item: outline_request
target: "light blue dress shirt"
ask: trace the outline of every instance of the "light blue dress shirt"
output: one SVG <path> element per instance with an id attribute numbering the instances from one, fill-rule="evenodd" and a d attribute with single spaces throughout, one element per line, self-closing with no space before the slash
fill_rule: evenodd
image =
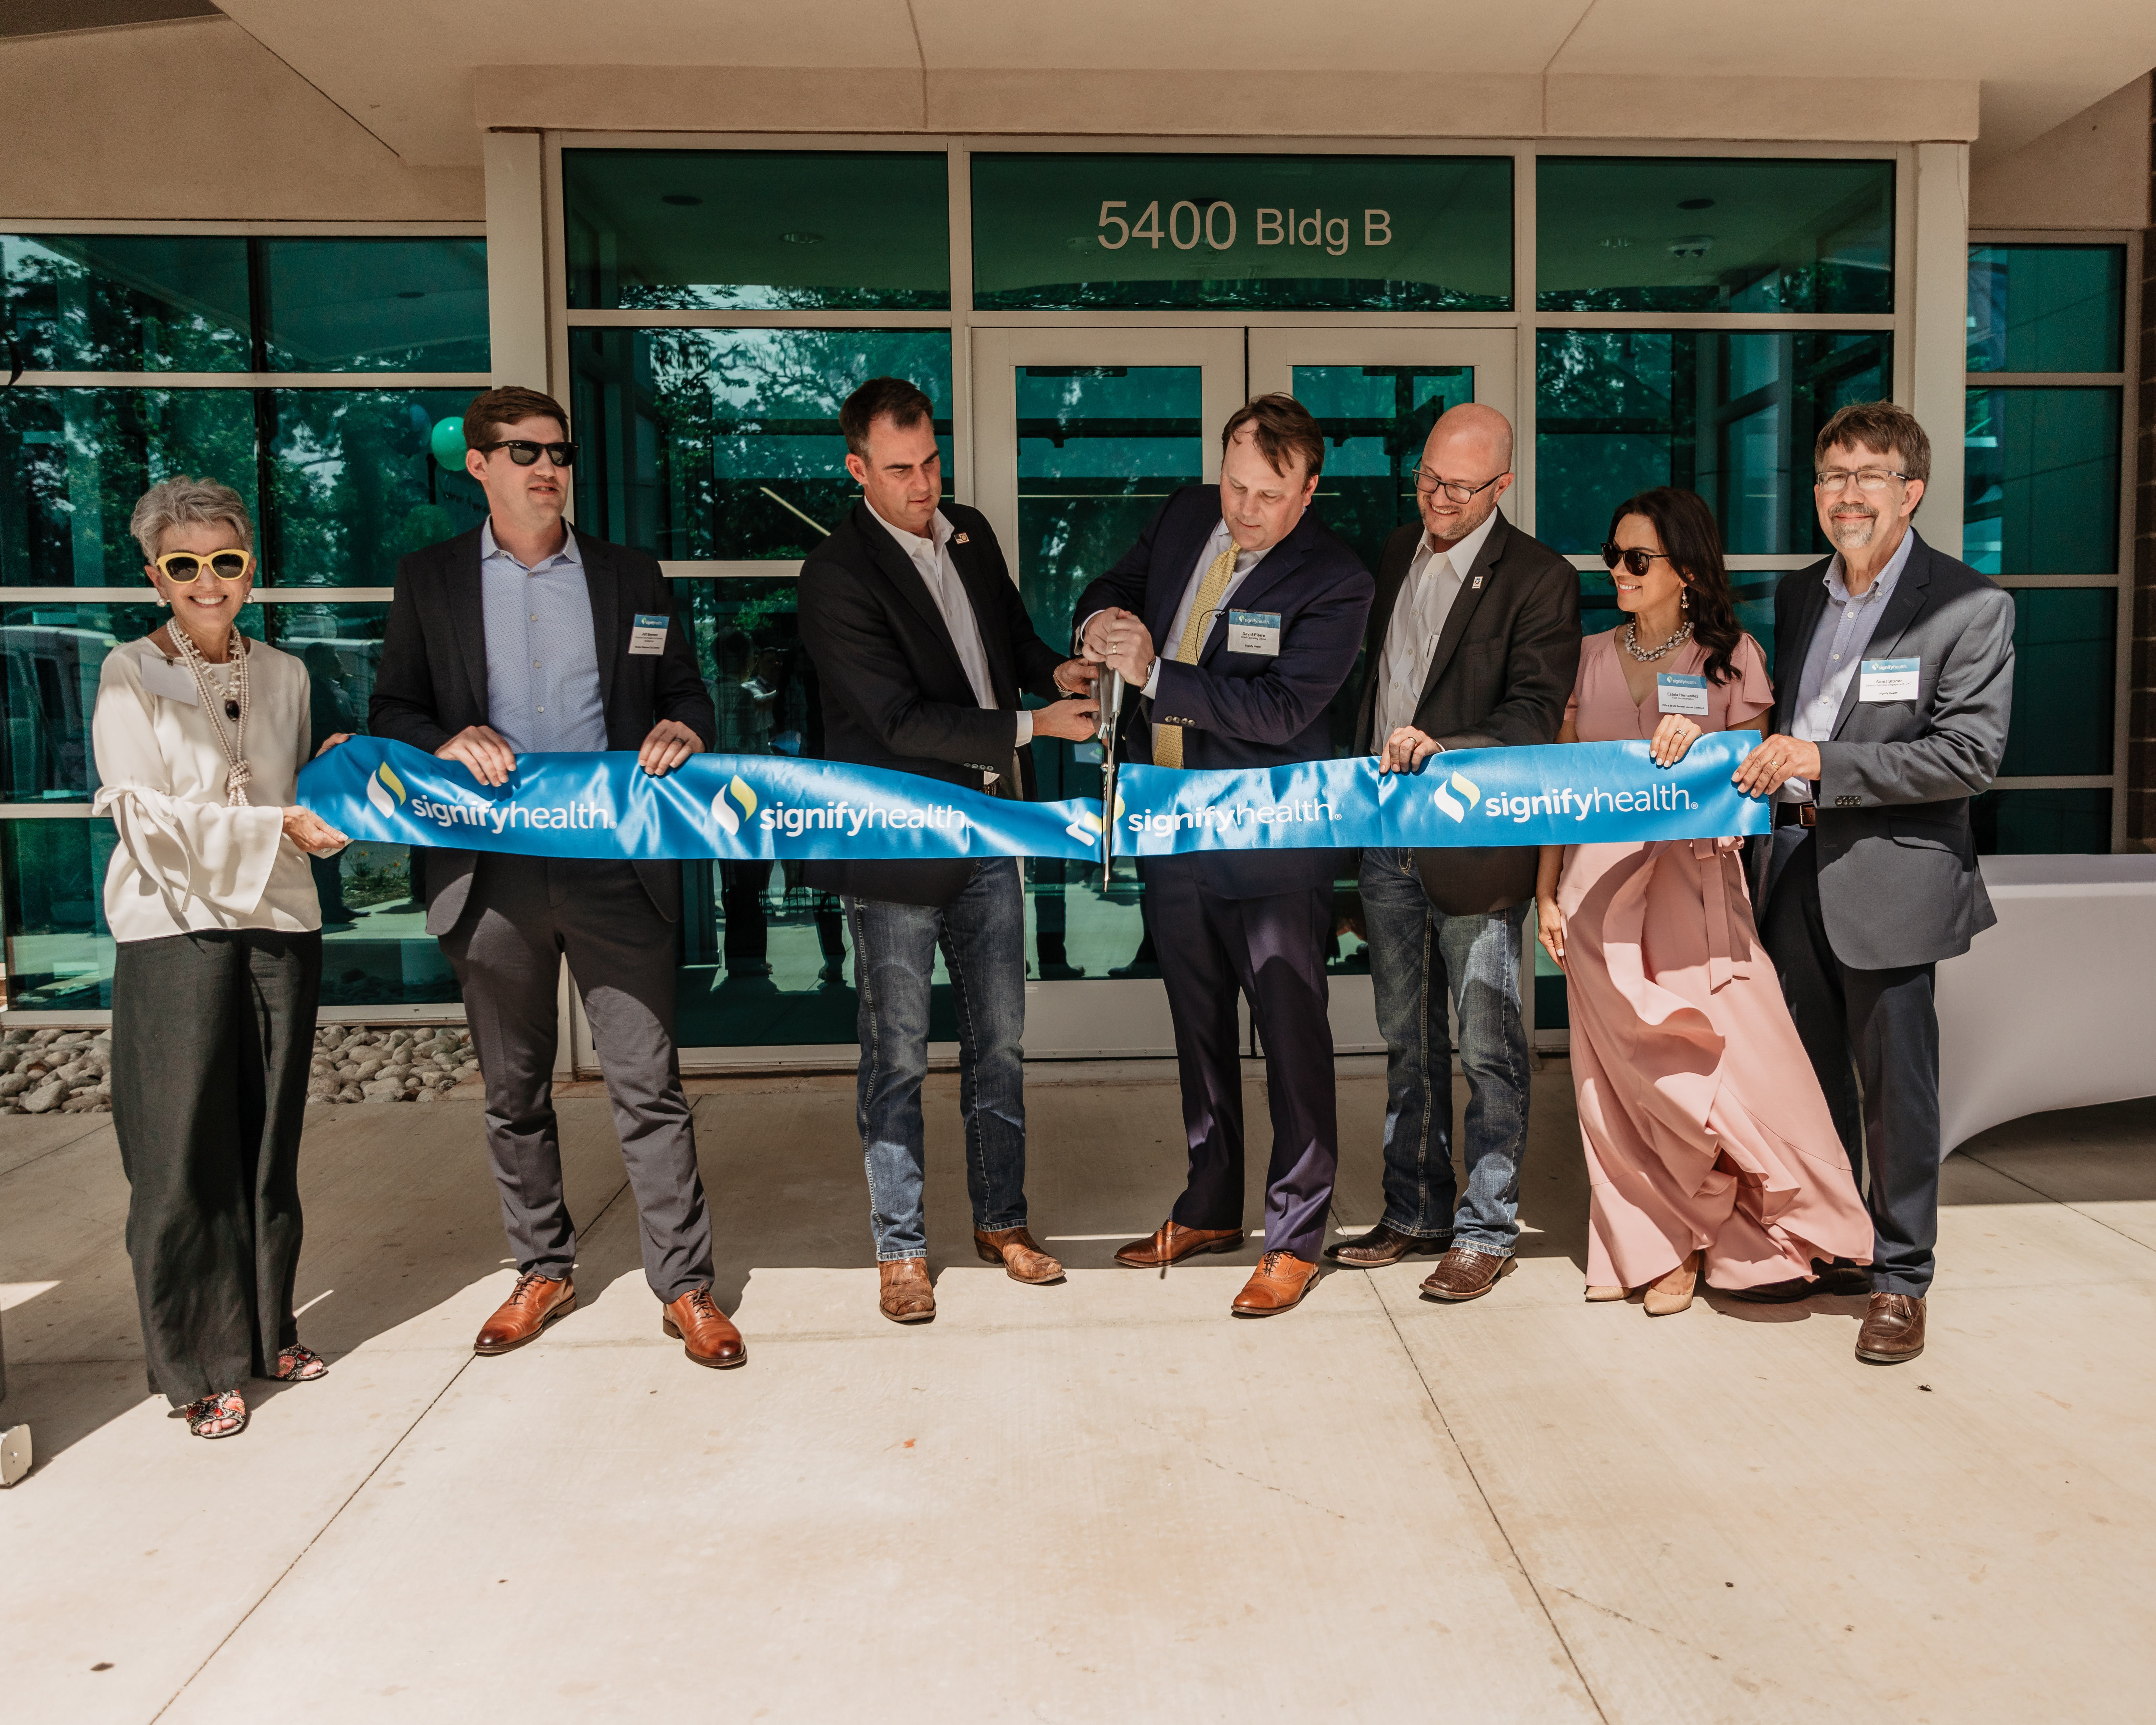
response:
<path id="1" fill-rule="evenodd" d="M 603 752 L 608 746 L 591 603 L 575 533 L 567 531 L 562 549 L 530 568 L 496 544 L 490 518 L 481 528 L 481 581 L 488 682 L 489 724 L 518 752 Z"/>
<path id="2" fill-rule="evenodd" d="M 1823 578 L 1830 601 L 1814 632 L 1799 677 L 1790 734 L 1798 739 L 1821 742 L 1830 741 L 1845 697 L 1916 542 L 1913 531 L 1905 532 L 1901 544 L 1864 594 L 1851 596 L 1845 583 L 1845 563 L 1837 552 Z M 1791 779 L 1778 792 L 1778 800 L 1800 803 L 1812 800 L 1807 781 Z"/>

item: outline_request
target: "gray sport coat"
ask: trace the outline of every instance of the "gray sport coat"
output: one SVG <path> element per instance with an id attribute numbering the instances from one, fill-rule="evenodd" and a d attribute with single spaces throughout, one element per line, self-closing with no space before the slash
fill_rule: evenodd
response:
<path id="1" fill-rule="evenodd" d="M 1975 935 L 1997 922 L 1976 864 L 1969 802 L 1996 778 L 2006 743 L 2012 698 L 2015 614 L 2010 595 L 1969 566 L 1931 547 L 1912 531 L 1913 549 L 1864 654 L 1865 660 L 1914 657 L 1921 662 L 1916 700 L 1864 702 L 1853 677 L 1821 756 L 1817 831 L 1820 898 L 1825 930 L 1836 956 L 1851 968 L 1884 969 L 1930 963 L 1966 952 Z M 1829 604 L 1823 580 L 1830 558 L 1783 578 L 1775 594 L 1776 700 L 1772 729 L 1789 733 L 1804 659 Z M 1773 887 L 1776 846 L 1755 845 L 1755 900 L 1763 920 Z"/>

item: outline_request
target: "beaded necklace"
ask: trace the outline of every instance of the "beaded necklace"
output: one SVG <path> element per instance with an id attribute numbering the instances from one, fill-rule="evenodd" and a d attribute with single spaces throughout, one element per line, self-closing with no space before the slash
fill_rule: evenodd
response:
<path id="1" fill-rule="evenodd" d="M 168 632 L 179 648 L 179 655 L 192 673 L 202 708 L 209 721 L 228 763 L 225 785 L 227 806 L 250 806 L 247 788 L 253 778 L 251 766 L 245 757 L 245 732 L 250 708 L 247 639 L 235 626 L 231 630 L 229 650 L 235 673 L 232 693 L 220 701 L 210 684 L 208 663 L 177 619 Z M 234 729 L 228 733 L 226 720 L 233 721 Z"/>

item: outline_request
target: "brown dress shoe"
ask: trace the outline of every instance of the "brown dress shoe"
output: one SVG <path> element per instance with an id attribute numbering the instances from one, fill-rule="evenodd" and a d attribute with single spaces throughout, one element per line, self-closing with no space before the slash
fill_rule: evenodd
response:
<path id="1" fill-rule="evenodd" d="M 880 1287 L 879 1307 L 881 1314 L 896 1322 L 910 1323 L 930 1321 L 936 1316 L 936 1305 L 925 1256 L 885 1261 L 879 1264 Z"/>
<path id="2" fill-rule="evenodd" d="M 1466 1245 L 1456 1245 L 1449 1249 L 1432 1271 L 1419 1286 L 1423 1296 L 1438 1301 L 1462 1301 L 1479 1297 L 1489 1292 L 1497 1281 L 1512 1270 L 1513 1258 L 1492 1254 Z"/>
<path id="3" fill-rule="evenodd" d="M 1065 1273 L 1060 1263 L 1042 1251 L 1024 1225 L 992 1232 L 975 1229 L 974 1236 L 978 1252 L 983 1261 L 1004 1266 L 1011 1278 L 1026 1284 L 1040 1285 L 1063 1281 Z"/>
<path id="4" fill-rule="evenodd" d="M 1867 1313 L 1855 1345 L 1856 1358 L 1871 1363 L 1897 1363 L 1912 1359 L 1922 1353 L 1925 1345 L 1926 1301 L 1923 1296 L 1875 1292 L 1870 1296 Z"/>
<path id="5" fill-rule="evenodd" d="M 534 1271 L 521 1274 L 507 1301 L 501 1305 L 484 1326 L 474 1344 L 474 1351 L 480 1355 L 499 1355 L 526 1344 L 552 1323 L 575 1309 L 576 1296 L 571 1278 L 550 1279 Z"/>
<path id="6" fill-rule="evenodd" d="M 1200 1253 L 1228 1253 L 1239 1250 L 1245 1241 L 1242 1229 L 1213 1230 L 1187 1228 L 1172 1220 L 1166 1221 L 1152 1236 L 1127 1243 L 1114 1254 L 1116 1262 L 1131 1267 L 1155 1268 L 1173 1264 Z"/>
<path id="7" fill-rule="evenodd" d="M 1266 1250 L 1249 1281 L 1231 1304 L 1231 1312 L 1237 1317 L 1252 1317 L 1275 1315 L 1296 1306 L 1319 1277 L 1319 1264 L 1301 1259 L 1283 1250 Z"/>
<path id="8" fill-rule="evenodd" d="M 1327 1247 L 1324 1255 L 1345 1267 L 1368 1269 L 1389 1266 L 1412 1255 L 1438 1255 L 1450 1249 L 1450 1237 L 1407 1235 L 1381 1222 L 1363 1235 Z"/>
<path id="9" fill-rule="evenodd" d="M 737 1366 L 746 1362 L 745 1343 L 737 1328 L 717 1306 L 708 1286 L 692 1290 L 665 1306 L 661 1328 L 668 1337 L 683 1340 L 685 1356 L 698 1364 L 719 1369 Z"/>

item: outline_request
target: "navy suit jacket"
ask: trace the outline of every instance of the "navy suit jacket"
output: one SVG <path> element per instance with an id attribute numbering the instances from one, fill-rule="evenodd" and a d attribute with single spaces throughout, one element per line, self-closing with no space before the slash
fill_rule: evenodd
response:
<path id="1" fill-rule="evenodd" d="M 1212 620 L 1196 665 L 1176 663 L 1168 634 L 1206 542 L 1222 518 L 1217 486 L 1184 487 L 1168 499 L 1128 552 L 1080 595 L 1073 624 L 1109 606 L 1129 610 L 1144 621 L 1162 659 L 1154 701 L 1126 703 L 1118 758 L 1151 762 L 1150 721 L 1184 725 L 1183 764 L 1192 769 L 1268 768 L 1333 756 L 1327 708 L 1353 671 L 1375 586 L 1356 554 L 1307 512 L 1233 592 L 1232 608 L 1280 614 L 1281 649 L 1276 657 L 1228 651 L 1224 614 Z M 1328 848 L 1298 851 L 1218 853 L 1142 861 L 1142 875 L 1169 867 L 1193 869 L 1209 888 L 1224 897 L 1246 899 L 1330 886 L 1337 852 Z"/>

